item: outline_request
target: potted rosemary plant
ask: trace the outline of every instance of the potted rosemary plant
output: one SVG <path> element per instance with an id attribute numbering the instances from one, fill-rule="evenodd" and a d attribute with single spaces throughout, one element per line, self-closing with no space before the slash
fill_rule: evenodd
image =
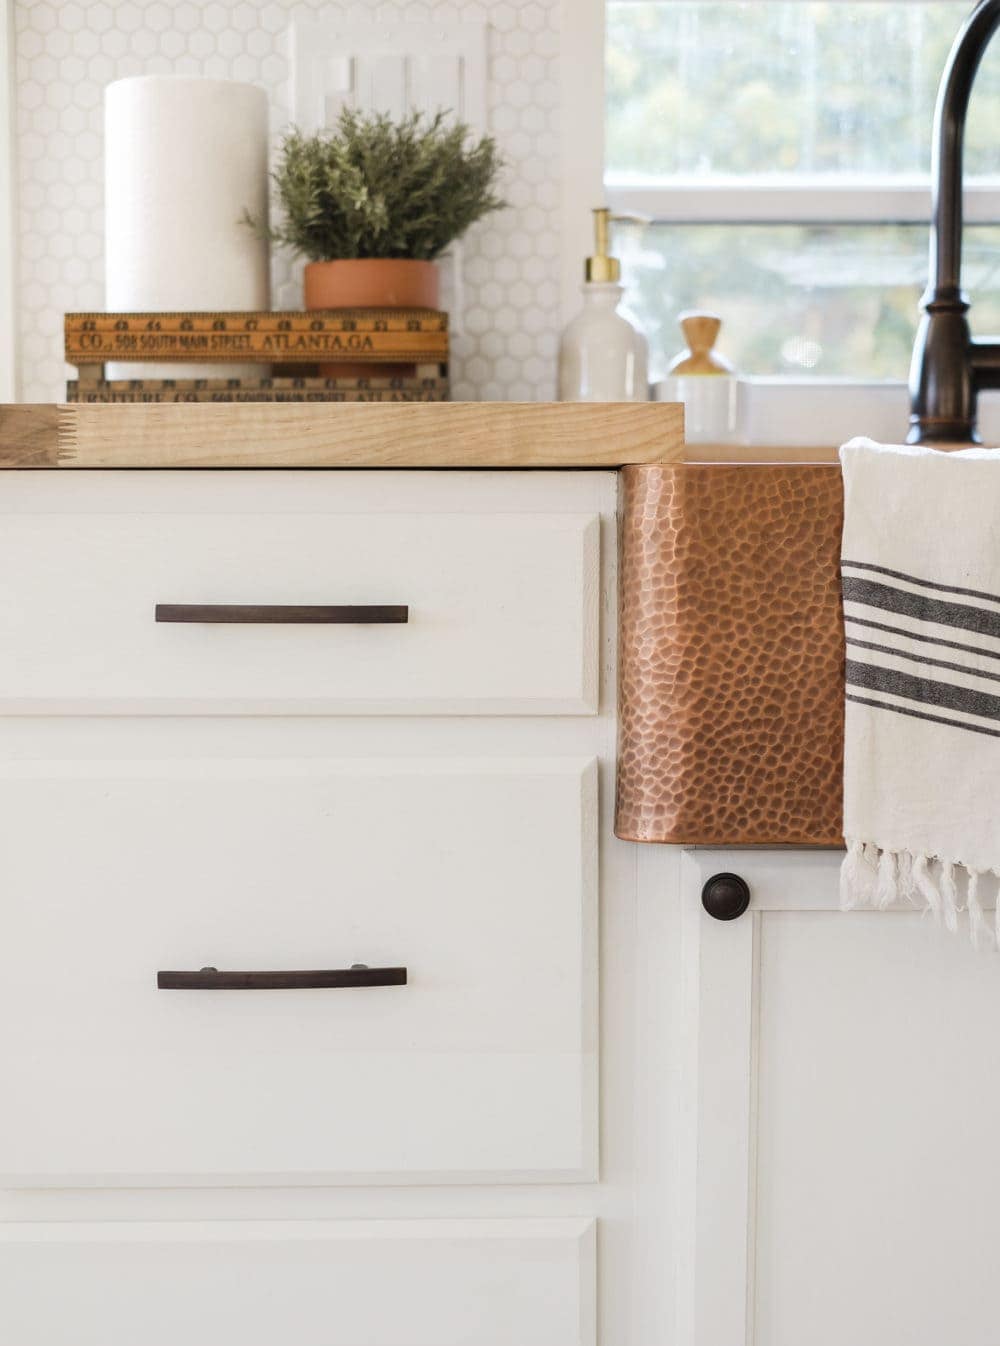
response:
<path id="1" fill-rule="evenodd" d="M 492 136 L 474 141 L 466 124 L 449 122 L 443 112 L 431 118 L 416 112 L 395 123 L 387 114 L 365 114 L 344 108 L 334 129 L 309 136 L 293 129 L 284 138 L 274 178 L 283 218 L 279 227 L 262 229 L 271 240 L 309 258 L 304 274 L 306 309 L 350 307 L 437 307 L 438 300 L 437 257 L 473 223 L 504 204 L 494 191 L 502 162 Z"/>

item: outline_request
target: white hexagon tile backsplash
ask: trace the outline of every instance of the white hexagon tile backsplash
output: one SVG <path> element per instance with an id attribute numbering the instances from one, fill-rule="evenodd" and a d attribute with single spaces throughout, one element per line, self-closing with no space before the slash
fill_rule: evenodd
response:
<path id="1" fill-rule="evenodd" d="M 103 308 L 103 90 L 114 79 L 145 73 L 196 74 L 258 83 L 269 92 L 275 138 L 289 123 L 288 27 L 296 19 L 449 25 L 473 20 L 489 24 L 489 124 L 508 162 L 503 189 L 511 208 L 475 226 L 461 248 L 463 310 L 453 342 L 452 395 L 458 400 L 539 400 L 553 397 L 559 318 L 559 175 L 558 114 L 559 0 L 398 0 L 394 3 L 334 6 L 302 0 L 172 0 L 57 0 L 17 0 L 15 6 L 21 399 L 29 401 L 61 400 L 69 371 L 62 359 L 63 313 Z M 274 303 L 286 307 L 300 306 L 299 267 L 279 253 L 274 260 Z M 455 291 L 445 266 L 445 303 Z"/>

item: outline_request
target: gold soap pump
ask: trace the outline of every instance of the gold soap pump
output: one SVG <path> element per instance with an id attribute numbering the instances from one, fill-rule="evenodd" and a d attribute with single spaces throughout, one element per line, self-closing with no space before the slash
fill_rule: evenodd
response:
<path id="1" fill-rule="evenodd" d="M 595 251 L 585 260 L 582 309 L 565 329 L 560 343 L 558 383 L 559 399 L 565 401 L 648 401 L 648 345 L 644 336 L 630 320 L 617 311 L 625 290 L 620 283 L 620 262 L 609 251 L 610 224 L 614 220 L 633 221 L 634 217 L 613 215 L 607 207 L 594 209 Z"/>
<path id="2" fill-rule="evenodd" d="M 598 208 L 593 210 L 594 221 L 595 253 L 585 259 L 585 282 L 619 284 L 621 269 L 619 259 L 610 255 L 610 224 L 613 218 L 617 220 L 622 217 L 612 217 L 609 208 Z"/>

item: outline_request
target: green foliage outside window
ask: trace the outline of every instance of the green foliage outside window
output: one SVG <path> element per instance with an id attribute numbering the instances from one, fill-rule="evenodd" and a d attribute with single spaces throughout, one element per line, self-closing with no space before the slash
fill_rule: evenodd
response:
<path id="1" fill-rule="evenodd" d="M 755 174 L 787 179 L 869 180 L 873 192 L 893 178 L 914 181 L 929 174 L 934 99 L 949 48 L 972 5 L 968 0 L 608 0 L 606 56 L 606 177 L 609 184 L 636 183 L 670 188 L 670 176 L 717 181 Z M 650 335 L 654 375 L 681 345 L 675 315 L 686 307 L 712 307 L 725 319 L 720 347 L 750 374 L 905 378 L 927 271 L 927 226 L 918 224 L 807 224 L 776 221 L 772 224 L 655 224 L 642 233 L 623 227 L 616 238 L 628 287 L 628 304 Z M 974 92 L 966 138 L 966 173 L 1000 176 L 1000 52 L 1000 41 L 986 52 Z M 964 282 L 973 300 L 972 324 L 979 334 L 1000 330 L 1000 226 L 975 226 L 965 234 Z"/>
<path id="2" fill-rule="evenodd" d="M 971 0 L 670 0 L 637 3 L 608 0 L 606 48 L 607 166 L 611 175 L 729 174 L 762 173 L 888 175 L 927 173 L 930 161 L 931 121 L 937 84 L 952 42 L 971 6 Z M 1000 46 L 987 51 L 973 97 L 967 136 L 968 170 L 980 174 L 1000 173 Z"/>

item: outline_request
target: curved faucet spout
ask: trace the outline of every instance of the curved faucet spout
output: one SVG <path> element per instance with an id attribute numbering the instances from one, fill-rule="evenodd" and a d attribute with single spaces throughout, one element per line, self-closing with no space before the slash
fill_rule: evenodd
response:
<path id="1" fill-rule="evenodd" d="M 977 442 L 977 396 L 981 388 L 998 386 L 997 342 L 973 342 L 967 318 L 969 303 L 961 287 L 963 156 L 965 126 L 973 84 L 985 49 L 1000 26 L 1000 0 L 980 0 L 964 25 L 951 50 L 939 88 L 935 114 L 932 162 L 933 198 L 928 287 L 920 303 L 923 312 L 913 353 L 910 376 L 911 416 L 910 443 Z"/>

